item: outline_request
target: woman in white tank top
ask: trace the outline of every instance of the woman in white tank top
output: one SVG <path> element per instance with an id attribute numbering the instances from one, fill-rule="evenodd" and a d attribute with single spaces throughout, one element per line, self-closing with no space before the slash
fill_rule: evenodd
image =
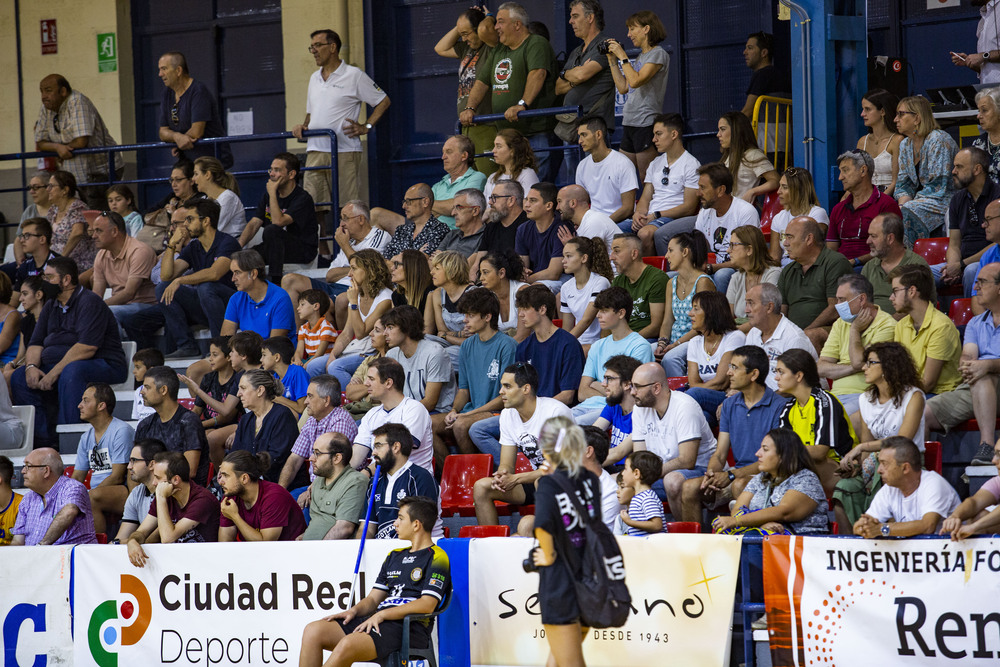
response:
<path id="1" fill-rule="evenodd" d="M 898 167 L 899 147 L 903 137 L 897 133 L 894 121 L 898 99 L 894 94 L 882 89 L 874 89 L 863 95 L 861 116 L 869 132 L 858 140 L 857 148 L 866 151 L 873 157 L 874 163 L 873 185 L 884 193 L 892 195 L 895 189 Z"/>

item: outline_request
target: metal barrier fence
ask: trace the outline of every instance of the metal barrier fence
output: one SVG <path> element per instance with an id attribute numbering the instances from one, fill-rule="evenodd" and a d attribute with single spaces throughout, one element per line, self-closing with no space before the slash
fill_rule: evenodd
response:
<path id="1" fill-rule="evenodd" d="M 781 156 L 782 164 L 774 164 L 780 175 L 789 166 L 792 158 L 791 141 L 792 111 L 792 99 L 782 98 L 763 95 L 758 97 L 755 102 L 751 123 L 761 149 L 770 156 Z"/>
<path id="2" fill-rule="evenodd" d="M 169 177 L 155 178 L 115 179 L 114 159 L 115 153 L 132 152 L 142 152 L 175 148 L 174 144 L 163 142 L 144 143 L 76 149 L 73 155 L 102 154 L 107 155 L 109 180 L 90 183 L 78 183 L 79 186 L 93 185 L 102 186 L 109 186 L 115 183 L 156 184 L 169 182 Z M 335 215 L 339 213 L 338 170 L 337 154 L 338 148 L 337 137 L 335 131 L 325 129 L 305 130 L 302 137 L 327 136 L 331 140 L 331 163 L 329 167 L 303 167 L 301 171 L 320 170 L 330 170 L 332 184 L 331 191 L 332 197 L 330 202 L 314 202 L 318 206 L 330 206 Z M 0 162 L 21 161 L 21 188 L 0 188 L 0 194 L 15 192 L 22 192 L 22 205 L 27 206 L 27 184 L 28 178 L 25 166 L 25 161 L 38 158 L 59 157 L 53 152 L 34 152 L 0 154 Z M 295 139 L 291 132 L 279 132 L 200 139 L 197 143 L 213 145 L 225 143 L 250 142 L 289 139 Z M 235 177 L 267 174 L 269 170 L 265 169 L 230 171 Z M 6 223 L 3 227 L 17 226 L 18 223 Z M 320 237 L 326 240 L 333 237 Z"/>

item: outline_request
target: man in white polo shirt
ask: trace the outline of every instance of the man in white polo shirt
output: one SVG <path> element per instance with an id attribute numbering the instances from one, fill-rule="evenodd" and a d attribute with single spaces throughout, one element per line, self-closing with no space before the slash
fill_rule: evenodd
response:
<path id="1" fill-rule="evenodd" d="M 686 480 L 704 477 L 710 457 L 715 451 L 717 442 L 697 401 L 686 394 L 669 388 L 665 371 L 658 362 L 650 362 L 639 366 L 633 374 L 631 392 L 636 402 L 632 414 L 632 439 L 633 451 L 649 450 L 662 458 L 662 487 L 674 515 L 679 519 L 681 515 L 681 488 Z M 653 485 L 653 490 L 659 492 L 660 480 Z"/>
<path id="2" fill-rule="evenodd" d="M 751 288 L 746 295 L 746 314 L 752 327 L 747 335 L 746 344 L 761 347 L 769 358 L 769 371 L 766 381 L 768 387 L 777 392 L 777 384 L 774 378 L 777 358 L 787 350 L 797 348 L 805 350 L 811 354 L 814 359 L 818 358 L 816 349 L 803 331 L 782 314 L 781 309 L 782 301 L 780 292 L 776 286 L 770 283 L 762 283 Z"/>
<path id="3" fill-rule="evenodd" d="M 342 42 L 340 36 L 333 30 L 323 29 L 312 32 L 309 49 L 319 67 L 310 78 L 308 86 L 305 121 L 291 130 L 295 137 L 301 138 L 304 130 L 330 129 L 335 131 L 337 139 L 339 192 L 341 201 L 362 199 L 358 177 L 361 170 L 361 142 L 359 137 L 368 133 L 390 106 L 390 99 L 362 70 L 346 63 L 340 58 Z M 332 201 L 330 172 L 322 170 L 305 171 L 303 186 L 317 203 Z M 331 142 L 327 136 L 308 137 L 306 167 L 330 167 Z M 362 103 L 374 107 L 365 124 L 358 123 Z M 325 230 L 323 218 L 329 206 L 316 206 L 321 230 Z"/>

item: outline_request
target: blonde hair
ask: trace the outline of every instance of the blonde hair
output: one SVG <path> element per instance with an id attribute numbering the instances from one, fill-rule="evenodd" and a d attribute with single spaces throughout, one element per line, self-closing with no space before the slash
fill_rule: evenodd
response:
<path id="1" fill-rule="evenodd" d="M 468 261 L 459 253 L 455 251 L 443 251 L 435 254 L 431 261 L 433 266 L 442 266 L 444 270 L 447 281 L 457 285 L 467 285 L 469 282 L 469 268 Z"/>
<path id="2" fill-rule="evenodd" d="M 217 158 L 208 156 L 203 156 L 196 159 L 194 163 L 200 170 L 208 174 L 213 182 L 220 187 L 232 191 L 238 196 L 240 195 L 240 189 L 236 178 L 229 172 L 227 172 L 222 164 Z"/>
<path id="3" fill-rule="evenodd" d="M 544 424 L 539 435 L 538 446 L 556 468 L 561 468 L 573 476 L 577 475 L 582 467 L 587 444 L 583 430 L 570 418 L 560 416 L 548 419 Z"/>
<path id="4" fill-rule="evenodd" d="M 922 138 L 930 134 L 932 131 L 940 129 L 940 127 L 933 115 L 930 103 L 927 99 L 919 95 L 902 98 L 897 106 L 897 115 L 899 112 L 898 105 L 906 105 L 909 111 L 916 113 L 919 120 L 916 134 Z"/>

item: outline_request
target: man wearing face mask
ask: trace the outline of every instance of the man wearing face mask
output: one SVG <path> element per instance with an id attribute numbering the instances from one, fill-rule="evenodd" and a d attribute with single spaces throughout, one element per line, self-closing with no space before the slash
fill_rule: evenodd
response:
<path id="1" fill-rule="evenodd" d="M 864 350 L 873 343 L 893 340 L 896 320 L 873 302 L 874 295 L 872 283 L 863 276 L 852 273 L 840 277 L 837 284 L 835 305 L 838 316 L 823 347 L 817 366 L 820 376 L 832 382 L 831 392 L 840 400 L 850 416 L 858 411 L 858 398 L 867 388 L 862 369 L 865 359 Z"/>

